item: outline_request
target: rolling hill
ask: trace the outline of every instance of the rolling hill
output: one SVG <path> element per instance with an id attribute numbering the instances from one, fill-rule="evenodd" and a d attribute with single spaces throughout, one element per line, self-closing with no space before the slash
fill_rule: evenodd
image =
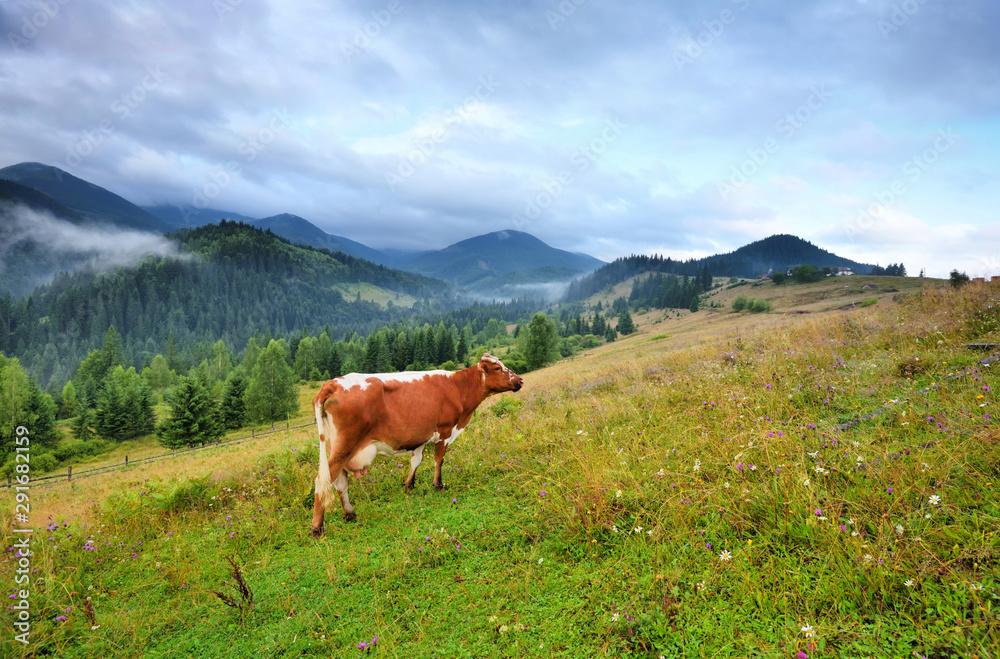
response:
<path id="1" fill-rule="evenodd" d="M 818 268 L 843 266 L 852 268 L 856 274 L 868 274 L 872 269 L 873 265 L 860 263 L 822 249 L 803 239 L 787 234 L 780 234 L 756 241 L 728 253 L 684 261 L 676 261 L 668 257 L 640 255 L 619 258 L 571 284 L 566 295 L 566 301 L 582 300 L 609 286 L 613 286 L 643 272 L 655 272 L 694 277 L 702 275 L 706 267 L 712 276 L 756 278 L 771 270 L 782 270 L 800 265 L 809 264 Z"/>

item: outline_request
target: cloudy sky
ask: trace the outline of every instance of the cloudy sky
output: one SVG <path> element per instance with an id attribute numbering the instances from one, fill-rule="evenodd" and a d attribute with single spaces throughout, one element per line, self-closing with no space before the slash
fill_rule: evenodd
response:
<path id="1" fill-rule="evenodd" d="M 992 0 L 707 0 L 703 2 L 571 0 L 493 2 L 192 0 L 109 2 L 78 0 L 0 0 L 0 166 L 31 160 L 55 165 L 137 202 L 203 205 L 260 217 L 288 211 L 374 248 L 427 249 L 502 228 L 526 230 L 552 245 L 609 260 L 632 253 L 659 253 L 681 259 L 727 251 L 776 233 L 793 233 L 836 253 L 865 262 L 904 263 L 911 274 L 945 275 L 956 266 L 972 275 L 1000 273 L 1000 4 Z"/>

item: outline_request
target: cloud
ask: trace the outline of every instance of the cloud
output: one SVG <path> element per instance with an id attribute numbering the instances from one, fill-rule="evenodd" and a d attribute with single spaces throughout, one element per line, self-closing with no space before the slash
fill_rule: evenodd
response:
<path id="1" fill-rule="evenodd" d="M 181 257 L 177 244 L 159 234 L 108 226 L 78 225 L 57 218 L 48 212 L 32 210 L 24 205 L 0 205 L 0 232 L 3 236 L 3 246 L 0 250 L 0 268 L 17 257 L 16 250 L 25 248 L 25 243 L 29 241 L 38 245 L 32 249 L 42 260 L 50 261 L 61 270 L 74 269 L 86 266 L 110 269 L 134 264 L 147 255 Z"/>

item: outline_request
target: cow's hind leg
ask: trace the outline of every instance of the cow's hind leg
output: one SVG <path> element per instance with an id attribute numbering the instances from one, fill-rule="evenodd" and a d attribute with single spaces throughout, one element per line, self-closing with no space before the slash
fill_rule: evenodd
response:
<path id="1" fill-rule="evenodd" d="M 442 481 L 442 471 L 443 461 L 447 450 L 447 446 L 444 441 L 441 441 L 435 445 L 435 458 L 434 487 L 439 491 L 447 488 Z"/>
<path id="2" fill-rule="evenodd" d="M 415 477 L 416 471 L 422 460 L 422 454 L 424 449 L 424 445 L 422 445 L 414 450 L 410 460 L 410 464 L 411 468 L 408 476 L 404 483 L 404 491 L 412 491 L 415 483 Z"/>
<path id="3" fill-rule="evenodd" d="M 337 478 L 333 483 L 341 500 L 343 508 L 343 518 L 345 522 L 355 521 L 356 514 L 348 496 L 348 485 L 349 481 L 347 472 L 342 467 Z"/>

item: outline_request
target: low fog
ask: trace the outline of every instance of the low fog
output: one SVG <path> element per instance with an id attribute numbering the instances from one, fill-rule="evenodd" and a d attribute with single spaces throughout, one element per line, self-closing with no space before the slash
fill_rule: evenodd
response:
<path id="1" fill-rule="evenodd" d="M 90 224 L 79 225 L 58 218 L 48 212 L 35 210 L 24 205 L 0 205 L 0 287 L 18 294 L 30 292 L 31 288 L 49 282 L 56 273 L 73 271 L 85 266 L 105 270 L 133 264 L 148 255 L 163 256 L 175 256 L 179 254 L 177 244 L 159 234 L 107 225 Z"/>

